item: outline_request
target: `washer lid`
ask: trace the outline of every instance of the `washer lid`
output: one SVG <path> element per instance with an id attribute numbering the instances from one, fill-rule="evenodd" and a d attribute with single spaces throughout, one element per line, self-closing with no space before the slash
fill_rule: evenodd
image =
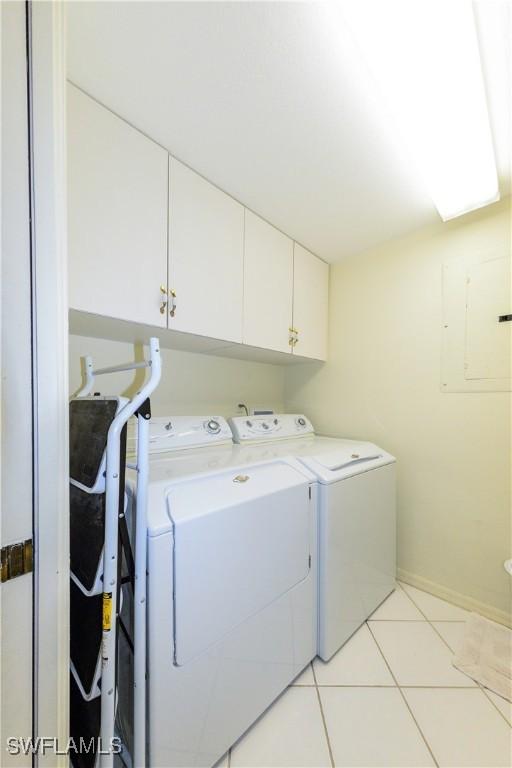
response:
<path id="1" fill-rule="evenodd" d="M 394 462 L 395 458 L 372 443 L 345 442 L 345 444 L 333 449 L 310 455 L 298 456 L 299 460 L 316 475 L 320 483 L 327 484 L 341 480 Z"/>
<path id="2" fill-rule="evenodd" d="M 331 471 L 336 471 L 341 470 L 351 465 L 360 464 L 381 458 L 384 454 L 376 446 L 369 444 L 356 445 L 356 444 L 350 448 L 338 449 L 312 457 L 322 466 Z"/>

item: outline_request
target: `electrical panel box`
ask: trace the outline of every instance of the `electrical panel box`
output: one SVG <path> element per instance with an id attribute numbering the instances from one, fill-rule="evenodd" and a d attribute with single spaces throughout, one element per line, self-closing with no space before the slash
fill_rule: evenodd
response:
<path id="1" fill-rule="evenodd" d="M 443 265 L 443 312 L 441 389 L 448 392 L 481 391 L 507 391 L 511 390 L 512 340 L 512 301 L 510 257 L 490 253 L 470 260 L 463 258 L 451 260 Z"/>
<path id="2" fill-rule="evenodd" d="M 469 269 L 466 284 L 466 326 L 465 349 L 465 379 L 510 379 L 510 370 L 511 322 L 504 319 L 510 311 L 510 264 L 507 258 L 494 258 L 474 265 Z"/>

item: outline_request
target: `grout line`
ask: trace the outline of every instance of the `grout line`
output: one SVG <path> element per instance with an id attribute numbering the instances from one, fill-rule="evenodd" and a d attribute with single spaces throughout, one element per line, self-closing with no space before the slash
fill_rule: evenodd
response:
<path id="1" fill-rule="evenodd" d="M 426 620 L 430 622 L 428 623 L 443 624 L 465 624 L 467 620 L 464 620 L 460 619 L 456 620 L 444 619 L 445 620 L 437 619 L 428 619 Z"/>
<path id="2" fill-rule="evenodd" d="M 409 689 L 442 689 L 465 690 L 472 690 L 478 687 L 482 687 L 475 680 L 473 685 L 430 685 L 408 684 L 404 685 L 390 684 L 338 684 L 318 683 L 317 686 L 311 684 L 303 685 L 290 686 L 290 688 L 311 688 L 315 687 L 322 688 L 341 688 L 345 689 L 360 688 L 373 688 L 392 689 L 396 688 Z"/>
<path id="3" fill-rule="evenodd" d="M 424 620 L 430 623 L 430 621 L 424 612 L 417 604 L 414 600 L 402 586 L 400 584 L 400 588 L 403 592 L 407 598 L 408 598 L 421 614 L 424 618 Z"/>
<path id="4" fill-rule="evenodd" d="M 433 622 L 437 620 L 430 620 L 421 608 L 407 592 L 406 590 L 401 587 L 403 591 L 408 598 L 415 606 L 425 618 L 426 621 L 441 640 L 452 653 L 454 652 L 450 645 L 437 629 Z M 461 621 L 457 623 L 466 623 L 466 621 Z M 445 620 L 446 623 L 449 620 Z"/>
<path id="5" fill-rule="evenodd" d="M 456 653 L 439 631 L 433 622 L 442 623 L 435 620 L 431 620 L 426 617 L 427 622 L 436 634 L 450 651 L 453 655 Z M 476 686 L 486 695 L 482 685 L 468 676 L 466 676 L 476 684 L 473 686 L 459 686 L 456 688 L 463 689 L 474 690 Z M 509 726 L 511 725 L 504 714 L 499 709 L 495 704 L 490 697 L 486 696 L 486 697 L 507 723 Z M 409 598 L 422 614 L 425 615 L 419 606 L 415 602 L 413 598 L 404 590 L 403 590 Z M 457 622 L 450 622 L 453 623 L 461 623 L 466 624 L 466 620 Z M 447 623 L 448 623 L 448 620 L 443 620 Z"/>
<path id="6" fill-rule="evenodd" d="M 328 731 L 319 689 L 317 683 L 314 667 L 313 663 L 311 663 L 311 668 L 315 684 L 316 693 L 318 701 L 325 734 L 331 765 L 332 768 L 335 768 L 335 764 Z"/>
<path id="7" fill-rule="evenodd" d="M 443 642 L 446 646 L 451 652 L 451 653 L 455 655 L 455 653 L 454 649 L 450 646 L 448 642 L 431 622 L 429 622 L 430 625 L 434 631 Z M 460 673 L 463 674 L 465 673 Z"/>
<path id="8" fill-rule="evenodd" d="M 318 684 L 318 688 L 372 688 L 392 689 L 396 688 L 409 689 L 435 689 L 473 690 L 477 688 L 478 685 L 475 681 L 475 685 L 462 685 L 458 686 L 452 685 L 407 685 L 391 684 L 387 685 L 359 684 Z M 293 686 L 296 687 L 314 687 L 312 686 Z"/>
<path id="9" fill-rule="evenodd" d="M 438 630 L 436 626 L 430 621 L 428 621 L 428 623 L 432 628 L 436 634 L 442 641 L 451 652 L 451 653 L 455 653 L 453 649 L 449 644 L 448 642 L 442 635 Z"/>
<path id="10" fill-rule="evenodd" d="M 424 611 L 417 603 L 411 595 L 397 582 L 397 583 L 402 591 L 414 605 L 418 610 L 425 618 L 429 623 L 435 622 L 446 623 L 466 623 L 468 619 L 437 619 L 433 618 L 431 619 L 426 615 Z M 430 596 L 440 601 L 448 604 L 448 605 L 463 611 L 467 609 L 463 609 L 447 600 L 445 600 L 434 595 Z M 431 594 L 429 593 L 425 593 L 426 595 Z M 470 613 L 466 611 L 468 614 Z"/>
<path id="11" fill-rule="evenodd" d="M 477 682 L 478 686 L 487 699 L 497 711 L 505 721 L 510 728 L 512 728 L 512 724 L 506 716 L 500 709 L 491 697 L 488 695 L 486 687 L 481 684 Z M 507 701 L 506 699 L 503 700 Z"/>
<path id="12" fill-rule="evenodd" d="M 466 624 L 467 620 L 446 620 L 429 619 L 419 605 L 415 602 L 413 597 L 403 587 L 397 580 L 397 584 L 402 591 L 415 606 L 425 618 L 425 620 L 432 628 L 449 650 L 453 653 L 455 653 L 453 649 L 438 630 L 434 623 L 461 623 Z M 477 681 L 472 681 L 476 684 L 473 686 L 442 686 L 442 688 L 446 688 L 462 690 L 475 690 L 475 688 L 479 688 L 487 699 L 498 712 L 508 725 L 512 728 L 512 725 L 508 719 L 495 703 L 490 696 L 487 695 L 486 688 Z M 435 688 L 438 686 L 401 686 L 405 688 Z M 450 601 L 443 601 L 446 602 L 451 605 Z"/>
<path id="13" fill-rule="evenodd" d="M 366 620 L 369 622 L 373 622 L 377 623 L 382 622 L 389 622 L 410 623 L 424 623 L 429 621 L 423 618 L 421 619 L 374 619 L 370 617 Z"/>
<path id="14" fill-rule="evenodd" d="M 434 762 L 435 766 L 439 768 L 439 764 L 413 712 L 394 674 L 383 652 L 368 623 L 366 621 L 367 626 L 388 669 L 409 712 Z"/>
<path id="15" fill-rule="evenodd" d="M 386 688 L 393 689 L 398 686 L 396 686 L 393 684 L 384 685 L 382 684 L 378 685 L 370 684 L 325 684 L 319 683 L 314 687 L 321 688 Z"/>
<path id="16" fill-rule="evenodd" d="M 465 691 L 470 690 L 474 690 L 478 687 L 476 683 L 473 685 L 462 685 L 458 686 L 454 685 L 401 685 L 400 687 L 403 689 L 416 689 L 439 690 L 461 690 Z"/>

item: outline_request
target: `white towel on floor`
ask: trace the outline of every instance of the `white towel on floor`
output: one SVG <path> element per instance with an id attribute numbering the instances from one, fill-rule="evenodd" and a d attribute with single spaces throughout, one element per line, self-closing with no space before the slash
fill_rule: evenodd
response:
<path id="1" fill-rule="evenodd" d="M 509 628 L 472 613 L 467 621 L 463 641 L 453 660 L 453 665 L 474 680 L 512 702 L 512 632 Z"/>

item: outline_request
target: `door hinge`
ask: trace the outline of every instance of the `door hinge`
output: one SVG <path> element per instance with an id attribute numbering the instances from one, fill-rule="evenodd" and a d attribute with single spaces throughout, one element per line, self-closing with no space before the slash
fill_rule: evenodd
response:
<path id="1" fill-rule="evenodd" d="M 26 540 L 2 547 L 0 551 L 1 573 L 1 584 L 12 579 L 30 572 L 33 570 L 33 542 L 31 538 Z"/>
<path id="2" fill-rule="evenodd" d="M 312 497 L 312 491 L 311 486 L 308 486 L 308 491 L 309 499 L 313 498 Z"/>

